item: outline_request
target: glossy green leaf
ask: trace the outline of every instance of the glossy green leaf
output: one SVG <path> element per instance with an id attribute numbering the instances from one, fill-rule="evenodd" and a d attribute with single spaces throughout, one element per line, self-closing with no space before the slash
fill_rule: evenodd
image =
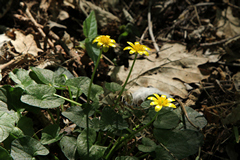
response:
<path id="1" fill-rule="evenodd" d="M 41 143 L 44 145 L 56 142 L 60 140 L 62 138 L 63 134 L 58 133 L 60 132 L 60 128 L 59 125 L 55 124 L 51 125 L 50 125 L 46 127 L 42 130 Z"/>
<path id="2" fill-rule="evenodd" d="M 101 129 L 105 131 L 107 130 L 112 131 L 116 129 L 122 130 L 128 128 L 128 123 L 123 119 L 121 115 L 117 114 L 113 109 L 109 107 L 105 107 L 102 112 L 101 120 L 100 121 L 100 125 Z"/>
<path id="3" fill-rule="evenodd" d="M 173 156 L 175 155 L 172 155 L 169 151 L 168 149 L 167 151 L 165 147 L 164 149 L 161 145 L 157 145 L 159 146 L 156 146 L 155 150 L 156 156 L 156 160 L 176 160 Z"/>
<path id="4" fill-rule="evenodd" d="M 3 160 L 12 160 L 12 159 L 8 151 L 2 147 L 0 145 L 0 159 Z"/>
<path id="5" fill-rule="evenodd" d="M 29 72 L 31 72 L 23 69 L 14 69 L 12 73 L 11 71 L 9 74 L 9 76 L 17 85 L 14 87 L 19 87 L 24 89 L 25 88 L 30 85 L 35 84 L 37 83 L 33 80 L 31 78 L 29 75 Z"/>
<path id="6" fill-rule="evenodd" d="M 196 131 L 190 130 L 178 130 L 174 131 L 170 130 L 158 129 L 154 128 L 154 137 L 168 149 L 173 155 L 179 159 L 181 159 L 189 156 L 196 153 L 201 145 L 203 144 L 203 137 L 202 133 Z"/>
<path id="7" fill-rule="evenodd" d="M 154 124 L 153 122 L 154 127 L 164 129 L 170 129 L 175 128 L 178 124 L 180 120 L 176 113 L 175 113 L 172 111 L 160 110 L 160 112 L 158 116 L 154 122 Z"/>
<path id="8" fill-rule="evenodd" d="M 65 77 L 58 72 L 56 73 L 52 71 L 47 69 L 43 69 L 34 67 L 29 67 L 31 68 L 33 72 L 30 73 L 31 78 L 35 80 L 37 83 L 41 83 L 49 85 L 49 84 L 54 87 L 61 87 L 59 86 L 64 85 L 66 80 Z"/>
<path id="9" fill-rule="evenodd" d="M 89 38 L 91 42 L 97 35 L 97 22 L 96 20 L 94 11 L 93 10 L 85 20 L 83 23 L 83 32 L 87 39 L 88 38 Z"/>
<path id="10" fill-rule="evenodd" d="M 77 149 L 79 156 L 80 154 L 81 159 L 85 160 L 86 158 L 86 160 L 90 157 L 87 156 L 87 129 L 84 129 L 78 137 L 77 140 Z M 89 148 L 91 148 L 94 143 L 96 139 L 96 133 L 93 129 L 89 128 L 88 133 L 88 138 Z"/>
<path id="11" fill-rule="evenodd" d="M 92 44 L 92 41 L 88 38 L 87 37 L 85 41 L 85 45 L 87 52 L 87 53 L 94 63 L 95 64 L 96 64 L 98 57 L 100 54 L 100 50 L 97 46 L 97 43 Z"/>
<path id="12" fill-rule="evenodd" d="M 24 135 L 23 131 L 19 128 L 18 127 L 14 127 L 11 132 L 12 135 L 16 138 L 17 137 L 18 138 L 24 136 Z"/>
<path id="13" fill-rule="evenodd" d="M 11 155 L 13 158 L 14 159 L 31 159 L 38 155 L 45 155 L 49 154 L 49 152 L 47 148 L 42 145 L 39 141 L 29 136 L 24 136 L 26 137 L 22 137 L 13 141 L 11 147 Z"/>
<path id="14" fill-rule="evenodd" d="M 205 115 L 201 114 L 192 108 L 190 107 L 185 106 L 185 108 L 187 112 L 189 118 L 193 124 L 197 126 L 201 129 L 207 125 L 207 121 L 204 116 Z M 186 117 L 185 116 L 186 129 L 194 130 L 198 131 L 199 130 L 195 128 L 195 127 L 190 124 Z M 182 116 L 181 116 L 182 114 L 181 107 L 180 107 L 173 111 L 175 111 L 178 115 L 180 119 L 181 118 L 182 121 Z"/>
<path id="15" fill-rule="evenodd" d="M 156 146 L 157 146 L 154 141 L 153 141 L 149 138 L 144 137 L 142 140 L 143 145 L 139 145 L 138 148 L 140 151 L 145 152 L 151 152 L 155 151 Z"/>
<path id="16" fill-rule="evenodd" d="M 98 160 L 102 158 L 107 148 L 107 147 L 100 146 L 98 145 L 92 145 L 90 149 L 89 158 L 89 159 L 94 160 Z"/>
<path id="17" fill-rule="evenodd" d="M 0 142 L 2 142 L 8 137 L 10 132 L 12 131 L 15 126 L 13 125 L 15 125 L 15 121 L 16 121 L 13 116 L 8 113 L 4 112 L 5 111 L 0 111 Z"/>
<path id="18" fill-rule="evenodd" d="M 83 110 L 80 106 L 72 106 L 69 108 L 64 112 L 62 112 L 63 117 L 64 116 L 80 127 L 82 128 L 86 128 L 86 116 Z"/>
<path id="19" fill-rule="evenodd" d="M 19 120 L 17 125 L 19 129 L 20 128 L 22 130 L 25 135 L 32 136 L 34 133 L 33 124 L 32 119 L 25 116 L 24 116 L 19 119 L 21 120 Z"/>
<path id="20" fill-rule="evenodd" d="M 122 86 L 117 83 L 113 82 L 110 83 L 106 82 L 105 85 L 106 89 L 107 89 L 112 92 L 115 93 L 116 91 L 120 91 L 122 88 Z"/>
<path id="21" fill-rule="evenodd" d="M 70 87 L 76 89 L 74 90 L 80 89 L 82 93 L 83 92 L 87 97 L 88 93 L 88 89 L 90 84 L 90 79 L 87 77 L 79 77 L 75 78 L 67 80 L 66 84 Z M 94 101 L 99 101 L 99 97 L 102 93 L 103 95 L 103 88 L 100 86 L 93 84 L 92 83 L 90 95 L 90 99 Z"/>
<path id="22" fill-rule="evenodd" d="M 116 157 L 115 160 L 138 160 L 138 158 L 137 157 L 127 156 L 118 156 L 120 157 Z"/>
<path id="23" fill-rule="evenodd" d="M 21 97 L 21 101 L 27 104 L 37 107 L 45 109 L 48 108 L 54 108 L 58 107 L 65 102 L 64 101 L 64 100 L 53 95 L 56 91 L 55 88 L 52 87 L 47 85 L 39 84 L 35 84 L 37 85 L 32 85 L 26 88 L 27 94 L 26 94 Z"/>
<path id="24" fill-rule="evenodd" d="M 77 149 L 77 139 L 75 137 L 65 136 L 60 140 L 60 145 L 61 149 L 64 154 L 68 159 L 69 160 L 75 160 L 75 156 Z"/>

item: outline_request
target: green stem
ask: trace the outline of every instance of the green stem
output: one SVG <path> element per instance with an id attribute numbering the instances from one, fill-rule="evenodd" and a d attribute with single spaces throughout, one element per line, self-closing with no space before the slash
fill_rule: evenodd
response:
<path id="1" fill-rule="evenodd" d="M 64 97 L 57 94 L 53 94 L 53 95 L 63 99 L 70 102 L 79 106 L 81 106 L 83 105 L 70 99 Z"/>
<path id="2" fill-rule="evenodd" d="M 101 48 L 100 53 L 98 57 L 97 61 L 95 65 L 94 70 L 92 74 L 91 79 L 88 90 L 87 100 L 87 104 L 90 104 L 90 98 L 91 88 L 94 78 L 96 72 L 99 64 L 103 49 L 102 50 Z M 89 144 L 89 138 L 88 140 L 89 136 L 89 125 L 88 112 L 86 115 L 86 119 L 87 135 L 87 154 L 89 158 L 89 147 L 90 149 Z"/>
<path id="3" fill-rule="evenodd" d="M 56 121 L 55 121 L 53 116 L 49 109 L 47 109 L 47 111 L 50 116 L 53 123 L 56 124 Z"/>
<path id="4" fill-rule="evenodd" d="M 118 142 L 114 145 L 106 157 L 106 159 L 109 159 L 111 155 L 117 147 L 123 143 L 125 141 L 133 137 L 136 133 L 140 132 L 147 127 L 151 125 L 154 120 L 155 120 L 159 113 L 158 111 L 151 121 L 142 127 L 138 130 L 125 137 L 124 137 Z"/>
<path id="5" fill-rule="evenodd" d="M 135 57 L 133 63 L 131 67 L 128 75 L 123 86 L 121 91 L 120 92 L 117 100 L 115 104 L 115 106 L 118 106 L 119 101 L 124 90 L 130 77 L 131 73 L 133 69 L 133 67 L 134 65 L 138 54 L 136 53 L 135 52 Z"/>

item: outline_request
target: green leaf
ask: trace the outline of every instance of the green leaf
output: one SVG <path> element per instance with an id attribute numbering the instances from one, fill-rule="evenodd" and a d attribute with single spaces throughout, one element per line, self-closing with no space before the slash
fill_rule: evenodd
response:
<path id="1" fill-rule="evenodd" d="M 107 130 L 112 131 L 116 129 L 122 130 L 128 128 L 128 123 L 124 120 L 123 120 L 122 116 L 116 113 L 113 109 L 109 107 L 105 107 L 102 112 L 102 116 L 100 121 L 100 125 L 101 129 L 105 131 Z"/>
<path id="2" fill-rule="evenodd" d="M 0 142 L 3 142 L 9 135 L 9 134 L 13 129 L 15 124 L 15 120 L 13 116 L 8 113 L 1 111 L 0 112 Z"/>
<path id="3" fill-rule="evenodd" d="M 120 157 L 116 157 L 115 160 L 138 160 L 138 158 L 137 157 L 125 156 L 118 156 Z"/>
<path id="4" fill-rule="evenodd" d="M 66 85 L 76 90 L 79 89 L 87 96 L 88 94 L 88 90 L 90 83 L 90 79 L 87 77 L 79 77 L 75 78 L 67 80 Z M 102 93 L 103 95 L 103 88 L 100 86 L 92 84 L 90 94 L 90 99 L 94 101 L 99 101 L 99 97 Z"/>
<path id="5" fill-rule="evenodd" d="M 2 147 L 0 145 L 0 159 L 3 160 L 12 160 L 12 159 L 8 151 Z"/>
<path id="6" fill-rule="evenodd" d="M 68 159 L 69 160 L 75 160 L 75 156 L 77 149 L 77 139 L 75 137 L 65 136 L 60 140 L 60 145 L 61 149 L 64 154 Z"/>
<path id="7" fill-rule="evenodd" d="M 43 69 L 34 67 L 29 67 L 32 69 L 33 73 L 31 71 L 30 75 L 36 82 L 45 84 L 49 85 L 49 84 L 54 87 L 60 87 L 61 85 L 65 85 L 65 81 L 66 81 L 64 76 L 60 74 L 62 73 L 60 72 L 56 72 L 56 73 L 52 71 L 47 69 Z"/>
<path id="8" fill-rule="evenodd" d="M 203 137 L 202 133 L 196 131 L 190 130 L 178 130 L 174 131 L 170 130 L 158 129 L 154 128 L 154 137 L 168 149 L 173 155 L 179 159 L 181 159 L 189 156 L 196 153 L 201 145 L 203 144 Z"/>
<path id="9" fill-rule="evenodd" d="M 140 151 L 145 152 L 153 152 L 155 149 L 157 145 L 154 143 L 156 142 L 154 142 L 149 138 L 144 137 L 142 140 L 143 145 L 139 145 L 138 148 Z"/>
<path id="10" fill-rule="evenodd" d="M 204 116 L 204 115 L 201 114 L 192 108 L 190 107 L 185 106 L 185 108 L 189 118 L 193 124 L 197 126 L 201 129 L 207 125 L 207 121 Z M 190 124 L 185 115 L 186 130 L 187 129 L 199 131 L 195 127 Z M 182 121 L 182 114 L 181 107 L 180 107 L 175 110 L 174 110 L 177 114 Z"/>
<path id="11" fill-rule="evenodd" d="M 88 159 L 87 152 L 87 129 L 84 129 L 78 137 L 77 140 L 77 149 L 79 156 L 80 154 L 81 159 L 85 160 L 85 159 L 87 160 Z M 95 129 L 89 128 L 88 137 L 88 141 L 90 149 L 94 143 L 96 139 L 96 132 L 93 130 Z"/>
<path id="12" fill-rule="evenodd" d="M 19 128 L 18 127 L 14 127 L 12 131 L 11 130 L 11 134 L 15 137 L 16 140 L 16 136 L 18 138 L 24 136 L 24 135 L 23 131 Z"/>
<path id="13" fill-rule="evenodd" d="M 58 107 L 65 102 L 64 101 L 64 100 L 53 95 L 56 91 L 53 87 L 41 84 L 36 84 L 34 85 L 28 86 L 26 89 L 27 93 L 21 97 L 21 101 L 30 105 L 41 108 L 45 109 L 48 108 L 54 108 Z"/>
<path id="14" fill-rule="evenodd" d="M 89 158 L 89 159 L 94 160 L 98 160 L 102 158 L 104 154 L 105 150 L 106 152 L 107 147 L 105 147 L 97 145 L 92 145 L 90 149 Z"/>
<path id="15" fill-rule="evenodd" d="M 94 37 L 95 38 L 97 35 L 97 22 L 96 20 L 94 11 L 93 10 L 85 20 L 83 23 L 83 32 L 87 39 L 88 37 L 90 41 L 92 41 Z"/>
<path id="16" fill-rule="evenodd" d="M 105 85 L 106 89 L 107 89 L 114 93 L 117 91 L 121 90 L 122 88 L 122 86 L 117 83 L 113 82 L 110 83 L 106 82 Z"/>
<path id="17" fill-rule="evenodd" d="M 97 46 L 97 43 L 92 44 L 92 41 L 88 38 L 86 38 L 85 43 L 85 45 L 87 53 L 94 63 L 95 64 L 96 64 L 98 57 L 100 54 L 100 50 Z"/>
<path id="18" fill-rule="evenodd" d="M 25 116 L 23 117 L 21 117 L 20 120 L 19 120 L 17 125 L 19 129 L 20 128 L 22 130 L 25 135 L 32 136 L 34 133 L 33 124 L 32 119 Z"/>
<path id="19" fill-rule="evenodd" d="M 51 125 L 50 125 L 46 127 L 42 130 L 41 143 L 44 145 L 56 142 L 60 140 L 62 138 L 63 134 L 58 133 L 60 132 L 60 128 L 59 125 L 55 124 Z"/>
<path id="20" fill-rule="evenodd" d="M 171 153 L 161 146 L 159 145 L 155 147 L 157 148 L 155 150 L 156 156 L 156 160 L 175 160 L 175 159 L 171 154 Z"/>
<path id="21" fill-rule="evenodd" d="M 14 69 L 12 73 L 11 71 L 9 74 L 9 77 L 17 84 L 19 84 L 14 87 L 19 87 L 23 89 L 24 89 L 28 86 L 33 84 L 37 84 L 36 83 L 34 80 L 33 81 L 29 75 L 29 72 L 31 71 L 27 71 L 23 69 Z"/>
<path id="22" fill-rule="evenodd" d="M 154 122 L 154 124 L 153 122 L 154 127 L 164 129 L 170 129 L 175 128 L 178 124 L 180 120 L 177 115 L 177 114 L 172 111 L 162 110 L 161 110 L 158 116 Z"/>
<path id="23" fill-rule="evenodd" d="M 72 106 L 69 108 L 64 112 L 62 112 L 63 117 L 64 116 L 80 127 L 82 128 L 86 128 L 86 116 L 83 110 L 80 106 Z"/>
<path id="24" fill-rule="evenodd" d="M 22 137 L 13 141 L 11 147 L 11 155 L 13 158 L 14 159 L 31 159 L 38 155 L 45 155 L 49 154 L 49 152 L 47 148 L 42 145 L 39 141 L 31 137 L 27 136 L 23 137 Z"/>

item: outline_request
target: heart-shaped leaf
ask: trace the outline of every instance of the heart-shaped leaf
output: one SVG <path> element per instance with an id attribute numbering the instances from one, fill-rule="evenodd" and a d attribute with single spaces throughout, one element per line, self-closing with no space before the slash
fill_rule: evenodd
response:
<path id="1" fill-rule="evenodd" d="M 75 156 L 77 149 L 77 139 L 75 137 L 65 136 L 61 139 L 60 144 L 60 146 L 62 151 L 66 157 L 70 160 L 75 160 Z"/>
<path id="2" fill-rule="evenodd" d="M 26 88 L 27 94 L 26 94 L 21 97 L 21 101 L 30 105 L 41 108 L 45 109 L 48 108 L 54 108 L 58 107 L 65 102 L 64 101 L 64 100 L 53 95 L 56 91 L 55 88 L 47 85 L 39 84 L 34 84 L 36 85 L 32 85 Z"/>
<path id="3" fill-rule="evenodd" d="M 49 152 L 47 148 L 42 145 L 39 141 L 31 137 L 27 136 L 23 137 L 22 137 L 13 141 L 11 147 L 11 155 L 13 158 L 14 159 L 31 159 L 38 155 L 45 155 L 49 154 Z"/>
<path id="4" fill-rule="evenodd" d="M 41 143 L 44 145 L 56 142 L 60 140 L 62 138 L 63 134 L 58 133 L 60 132 L 60 127 L 56 124 L 52 124 L 54 125 L 50 125 L 44 128 L 42 131 Z"/>

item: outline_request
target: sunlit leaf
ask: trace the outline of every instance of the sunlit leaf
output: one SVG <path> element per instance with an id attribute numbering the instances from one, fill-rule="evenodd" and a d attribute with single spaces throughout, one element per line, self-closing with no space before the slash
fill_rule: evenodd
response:
<path id="1" fill-rule="evenodd" d="M 75 154 L 77 150 L 77 139 L 74 137 L 65 136 L 61 139 L 60 144 L 60 146 L 62 151 L 66 157 L 70 160 L 75 160 Z"/>
<path id="2" fill-rule="evenodd" d="M 85 20 L 83 23 L 83 32 L 87 39 L 88 37 L 90 41 L 97 36 L 97 22 L 96 20 L 94 11 L 93 10 Z"/>
<path id="3" fill-rule="evenodd" d="M 21 97 L 21 101 L 30 105 L 37 107 L 46 109 L 47 108 L 54 108 L 58 107 L 65 102 L 64 101 L 64 100 L 53 95 L 56 91 L 53 87 L 41 84 L 34 84 L 36 85 L 32 85 L 26 88 L 27 94 L 26 94 Z"/>
<path id="4" fill-rule="evenodd" d="M 42 145 L 39 141 L 31 137 L 27 136 L 23 137 L 22 137 L 13 141 L 11 147 L 11 155 L 13 158 L 14 159 L 31 159 L 38 155 L 45 155 L 49 154 L 49 152 L 47 148 Z"/>
<path id="5" fill-rule="evenodd" d="M 0 142 L 4 141 L 9 135 L 9 134 L 13 129 L 15 124 L 15 120 L 13 116 L 8 113 L 1 111 L 0 112 Z"/>

